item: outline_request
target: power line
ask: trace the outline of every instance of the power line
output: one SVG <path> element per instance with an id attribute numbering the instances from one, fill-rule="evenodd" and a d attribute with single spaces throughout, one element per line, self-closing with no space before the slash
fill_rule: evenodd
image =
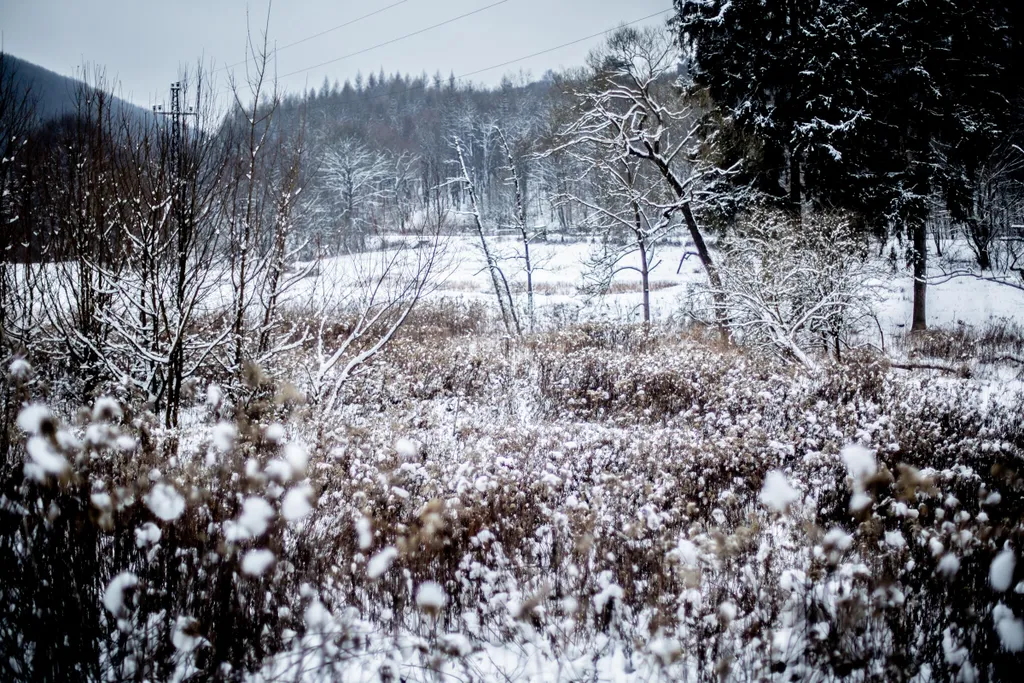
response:
<path id="1" fill-rule="evenodd" d="M 508 66 L 512 64 L 539 56 L 595 38 L 608 34 L 622 27 L 630 26 L 653 18 L 674 10 L 666 9 L 624 24 L 620 24 L 612 28 L 550 48 L 499 64 L 491 66 L 461 75 L 456 78 L 460 80 L 488 71 Z"/>
<path id="2" fill-rule="evenodd" d="M 470 72 L 456 76 L 454 80 L 464 80 L 476 75 L 504 67 L 555 51 L 599 37 L 606 35 L 622 28 L 627 27 L 646 21 L 673 11 L 672 9 L 665 9 L 628 22 L 620 23 L 608 29 L 576 39 L 530 54 Z M 426 89 L 427 83 L 420 85 L 413 85 L 396 92 L 387 92 L 367 97 L 363 99 L 374 99 L 397 96 L 413 91 Z"/>
<path id="3" fill-rule="evenodd" d="M 491 4 L 421 29 L 369 47 L 364 49 L 285 74 L 278 78 L 283 79 L 350 58 L 392 44 L 446 25 L 504 4 L 510 0 L 500 0 Z"/>
<path id="4" fill-rule="evenodd" d="M 393 8 L 406 3 L 410 0 L 400 0 L 382 8 L 355 18 L 346 22 L 300 39 L 280 47 L 275 47 L 270 54 L 275 54 L 287 49 L 349 26 L 382 13 Z M 220 70 L 227 70 L 245 64 L 247 60 L 242 61 L 227 65 Z"/>
<path id="5" fill-rule="evenodd" d="M 463 80 L 479 74 L 501 68 L 589 40 L 606 35 L 622 28 L 634 25 L 673 11 L 672 9 L 667 9 L 624 23 L 620 23 L 613 27 L 596 33 L 514 59 L 456 76 L 454 80 Z M 397 92 L 382 93 L 364 98 L 369 100 L 400 95 L 417 90 L 425 90 L 428 84 L 410 86 Z"/>

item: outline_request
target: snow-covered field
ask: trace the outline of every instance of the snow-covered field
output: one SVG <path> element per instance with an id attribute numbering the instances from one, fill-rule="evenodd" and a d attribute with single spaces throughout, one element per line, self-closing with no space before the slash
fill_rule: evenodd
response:
<path id="1" fill-rule="evenodd" d="M 876 307 L 891 359 L 865 350 L 813 372 L 771 356 L 756 355 L 683 323 L 680 313 L 703 273 L 682 245 L 663 247 L 653 277 L 654 331 L 636 325 L 640 295 L 636 273 L 624 272 L 611 292 L 589 300 L 579 294 L 587 243 L 539 243 L 535 248 L 539 331 L 518 343 L 496 330 L 487 275 L 471 239 L 455 238 L 445 276 L 386 352 L 344 385 L 336 411 L 301 400 L 311 374 L 311 346 L 296 346 L 237 393 L 199 386 L 178 430 L 163 430 L 140 406 L 100 400 L 76 422 L 35 407 L 19 416 L 29 483 L 0 499 L 29 533 L 16 542 L 0 534 L 0 559 L 31 554 L 0 587 L 13 612 L 0 627 L 6 654 L 24 629 L 67 629 L 71 613 L 78 632 L 96 634 L 96 646 L 66 646 L 61 673 L 100 680 L 186 680 L 189 676 L 260 681 L 451 681 L 1010 680 L 1024 651 L 1024 574 L 1021 569 L 1024 431 L 1020 367 L 981 358 L 1020 353 L 1024 292 L 966 278 L 929 288 L 930 323 L 941 329 L 921 343 L 901 337 L 910 313 L 909 278 L 881 287 Z M 290 306 L 323 305 L 324 281 L 342 283 L 374 254 L 326 261 L 291 292 Z M 25 402 L 46 401 L 48 389 L 26 365 L 10 369 L 11 390 Z M 38 655 L 29 650 L 10 656 L 7 670 L 15 679 Z M 940 369 L 898 369 L 888 363 L 910 358 Z M 82 535 L 82 524 L 96 524 L 98 536 Z M 35 593 L 40 584 L 75 588 Z"/>
<path id="2" fill-rule="evenodd" d="M 581 292 L 586 283 L 587 261 L 596 244 L 585 241 L 562 241 L 558 238 L 531 244 L 537 312 L 543 328 L 558 323 L 602 321 L 628 323 L 641 321 L 641 280 L 637 269 L 640 259 L 635 252 L 622 259 L 624 269 L 615 276 L 611 292 L 588 297 Z M 944 278 L 938 269 L 928 290 L 928 317 L 930 327 L 946 328 L 961 325 L 981 327 L 993 322 L 1024 324 L 1024 290 L 970 277 Z M 651 274 L 652 319 L 662 321 L 683 320 L 691 288 L 706 283 L 706 276 L 689 243 L 666 243 L 656 249 Z M 494 296 L 478 240 L 471 236 L 450 237 L 442 281 L 430 296 L 434 298 L 461 299 L 490 303 Z M 912 312 L 913 280 L 906 272 L 889 273 L 873 304 L 886 337 L 909 330 Z M 521 258 L 522 248 L 514 239 L 491 239 L 496 252 L 504 258 L 503 267 L 522 305 L 525 300 L 526 280 Z M 330 281 L 344 282 L 344 274 L 353 270 L 357 261 L 363 269 L 380 257 L 378 252 L 326 260 L 322 270 Z M 314 279 L 306 283 L 300 283 L 290 297 L 295 302 L 307 302 Z"/>

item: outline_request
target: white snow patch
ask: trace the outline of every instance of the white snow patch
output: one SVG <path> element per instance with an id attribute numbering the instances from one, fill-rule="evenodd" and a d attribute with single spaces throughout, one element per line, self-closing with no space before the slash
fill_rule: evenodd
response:
<path id="1" fill-rule="evenodd" d="M 842 551 L 846 551 L 852 546 L 853 540 L 852 535 L 848 534 L 842 529 L 838 527 L 834 527 L 827 532 L 823 539 L 824 546 L 828 548 L 833 548 Z"/>
<path id="2" fill-rule="evenodd" d="M 648 643 L 648 650 L 657 657 L 664 667 L 668 667 L 680 657 L 682 652 L 680 644 L 676 640 L 664 637 L 659 635 Z"/>
<path id="3" fill-rule="evenodd" d="M 92 417 L 93 421 L 116 421 L 121 419 L 123 415 L 122 409 L 115 398 L 107 396 L 96 398 L 92 412 Z"/>
<path id="4" fill-rule="evenodd" d="M 305 471 L 308 464 L 308 454 L 304 448 L 296 444 L 288 444 L 284 450 L 285 459 L 294 472 L 301 473 Z"/>
<path id="5" fill-rule="evenodd" d="M 420 452 L 420 447 L 418 443 L 408 438 L 399 438 L 396 442 L 394 448 L 401 459 L 409 461 L 418 459 Z"/>
<path id="6" fill-rule="evenodd" d="M 292 522 L 297 521 L 305 517 L 312 511 L 312 507 L 310 503 L 310 497 L 313 491 L 307 483 L 306 485 L 293 486 L 284 496 L 281 506 L 282 515 L 286 521 Z"/>
<path id="7" fill-rule="evenodd" d="M 273 552 L 267 549 L 254 549 L 248 551 L 244 556 L 242 562 L 242 571 L 251 576 L 261 576 L 274 562 L 276 558 Z"/>
<path id="8" fill-rule="evenodd" d="M 371 547 L 373 538 L 370 520 L 364 516 L 359 516 L 354 523 L 358 538 L 358 543 L 361 550 L 366 550 Z"/>
<path id="9" fill-rule="evenodd" d="M 146 522 L 139 528 L 134 531 L 136 542 L 136 546 L 140 548 L 149 545 L 155 544 L 160 540 L 162 533 L 160 528 L 152 522 Z"/>
<path id="10" fill-rule="evenodd" d="M 191 652 L 204 642 L 203 638 L 193 634 L 198 624 L 197 620 L 191 617 L 185 616 L 177 616 L 174 629 L 172 633 L 172 643 L 177 650 L 184 652 Z"/>
<path id="11" fill-rule="evenodd" d="M 49 440 L 40 436 L 33 436 L 27 441 L 26 448 L 29 457 L 24 466 L 25 477 L 41 482 L 45 481 L 48 475 L 53 475 L 59 477 L 68 471 L 69 465 L 66 459 L 56 451 Z"/>
<path id="12" fill-rule="evenodd" d="M 51 411 L 45 406 L 41 404 L 31 404 L 22 409 L 17 418 L 17 423 L 20 428 L 28 434 L 40 434 L 43 423 L 53 419 Z"/>
<path id="13" fill-rule="evenodd" d="M 998 592 L 1004 592 L 1008 590 L 1012 582 L 1013 575 L 1016 562 L 1013 552 L 1009 549 L 1005 549 L 997 555 L 990 565 L 990 583 L 993 589 Z"/>
<path id="14" fill-rule="evenodd" d="M 877 467 L 874 451 L 862 446 L 855 444 L 850 444 L 843 448 L 841 452 L 841 456 L 846 466 L 851 477 L 856 481 L 862 481 L 868 477 L 876 473 Z"/>
<path id="15" fill-rule="evenodd" d="M 937 574 L 950 578 L 956 575 L 960 567 L 960 561 L 958 557 L 950 553 L 948 553 L 942 557 L 938 564 L 936 571 Z"/>
<path id="16" fill-rule="evenodd" d="M 792 487 L 783 473 L 777 469 L 767 473 L 760 496 L 760 501 L 768 508 L 781 513 L 786 511 L 790 505 L 800 499 L 800 493 Z"/>
<path id="17" fill-rule="evenodd" d="M 376 579 L 383 575 L 390 567 L 392 563 L 398 556 L 398 552 L 396 548 L 389 546 L 376 554 L 368 561 L 366 570 L 367 576 L 371 579 Z"/>
<path id="18" fill-rule="evenodd" d="M 900 531 L 893 531 L 891 532 L 885 532 L 884 538 L 886 545 L 890 546 L 890 547 L 899 549 L 906 546 L 906 541 L 903 535 Z"/>
<path id="19" fill-rule="evenodd" d="M 185 508 L 185 500 L 177 490 L 169 484 L 163 483 L 157 483 L 144 498 L 146 505 L 155 516 L 164 521 L 173 521 L 180 517 Z"/>
<path id="20" fill-rule="evenodd" d="M 16 358 L 11 363 L 9 367 L 9 375 L 12 380 L 19 382 L 23 382 L 29 379 L 32 369 L 31 365 L 25 360 L 20 358 Z"/>
<path id="21" fill-rule="evenodd" d="M 284 426 L 278 423 L 273 423 L 266 428 L 264 435 L 267 440 L 272 443 L 278 444 L 282 442 L 287 434 Z"/>
<path id="22" fill-rule="evenodd" d="M 995 629 L 999 636 L 1003 647 L 1010 652 L 1018 652 L 1024 649 L 1024 622 L 1013 614 L 1012 610 L 1001 603 L 993 607 L 993 620 L 995 624 Z"/>
<path id="23" fill-rule="evenodd" d="M 265 533 L 274 514 L 273 508 L 263 497 L 251 496 L 243 502 L 242 511 L 236 523 L 225 531 L 230 540 L 237 540 L 257 537 Z"/>
<path id="24" fill-rule="evenodd" d="M 125 591 L 134 587 L 138 584 L 138 580 L 135 574 L 125 571 L 115 576 L 105 590 L 102 600 L 105 608 L 116 617 L 120 615 L 124 608 L 125 597 L 124 595 Z"/>
<path id="25" fill-rule="evenodd" d="M 416 604 L 421 610 L 428 611 L 438 611 L 446 604 L 446 597 L 443 589 L 441 585 L 432 581 L 426 581 L 421 583 L 417 591 L 416 598 Z"/>
<path id="26" fill-rule="evenodd" d="M 207 405 L 214 409 L 218 407 L 222 401 L 223 397 L 223 392 L 217 384 L 210 384 L 207 388 L 207 392 L 206 399 Z"/>
<path id="27" fill-rule="evenodd" d="M 223 453 L 228 453 L 233 448 L 237 434 L 235 426 L 228 422 L 222 421 L 214 426 L 211 436 L 214 447 L 219 451 Z"/>

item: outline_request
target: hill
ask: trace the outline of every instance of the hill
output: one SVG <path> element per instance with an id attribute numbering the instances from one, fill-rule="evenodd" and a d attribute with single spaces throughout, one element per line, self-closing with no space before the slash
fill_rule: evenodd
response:
<path id="1" fill-rule="evenodd" d="M 19 88 L 30 90 L 34 102 L 38 123 L 42 124 L 75 111 L 77 94 L 82 87 L 93 88 L 95 84 L 88 84 L 79 79 L 67 77 L 28 61 L 6 53 L 4 58 Z M 143 117 L 149 115 L 148 111 L 120 98 L 114 97 L 115 114 L 121 111 L 127 111 L 134 117 Z M 103 78 L 99 77 L 89 79 L 102 84 Z M 110 83 L 103 83 L 109 89 Z"/>

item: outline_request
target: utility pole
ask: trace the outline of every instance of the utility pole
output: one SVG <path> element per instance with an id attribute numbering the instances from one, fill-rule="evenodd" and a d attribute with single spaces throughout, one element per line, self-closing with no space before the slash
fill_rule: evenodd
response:
<path id="1" fill-rule="evenodd" d="M 171 121 L 170 149 L 172 192 L 172 212 L 177 232 L 177 276 L 175 284 L 175 302 L 180 322 L 182 318 L 187 284 L 188 256 L 193 242 L 196 238 L 193 212 L 188 200 L 185 163 L 187 158 L 183 148 L 183 139 L 186 135 L 186 121 L 189 116 L 199 117 L 195 107 L 190 106 L 183 110 L 181 104 L 182 82 L 171 83 L 171 97 L 170 110 L 165 110 L 162 105 L 155 105 L 152 110 L 156 116 L 169 116 Z M 180 329 L 176 335 L 172 330 L 172 346 L 169 354 L 168 375 L 165 379 L 166 403 L 165 424 L 169 427 L 177 424 L 184 365 L 184 345 Z"/>

